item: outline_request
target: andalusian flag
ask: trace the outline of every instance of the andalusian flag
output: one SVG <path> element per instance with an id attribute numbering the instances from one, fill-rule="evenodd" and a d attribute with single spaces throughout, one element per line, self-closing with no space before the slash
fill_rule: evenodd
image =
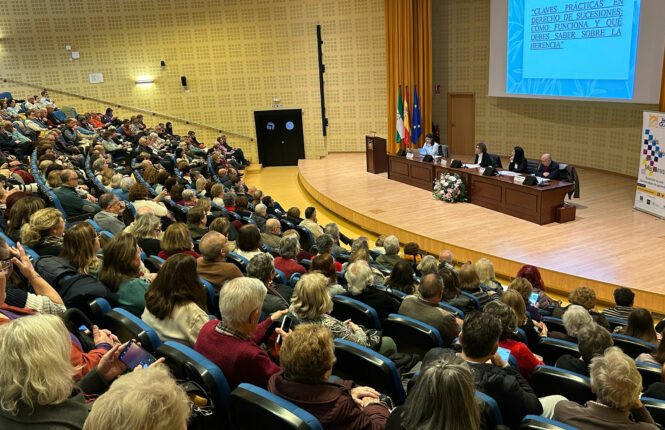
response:
<path id="1" fill-rule="evenodd" d="M 401 143 L 404 137 L 404 132 L 403 111 L 404 113 L 401 91 L 401 86 L 399 86 L 398 89 L 397 112 L 396 133 L 396 143 Z"/>
<path id="2" fill-rule="evenodd" d="M 411 143 L 410 138 L 410 127 L 409 123 L 408 104 L 408 86 L 405 90 L 404 99 L 404 134 L 403 141 L 406 147 L 409 147 Z"/>
<path id="3" fill-rule="evenodd" d="M 418 145 L 418 140 L 422 133 L 421 114 L 420 108 L 417 91 L 417 87 L 414 87 L 413 115 L 411 129 L 411 138 L 414 144 Z"/>

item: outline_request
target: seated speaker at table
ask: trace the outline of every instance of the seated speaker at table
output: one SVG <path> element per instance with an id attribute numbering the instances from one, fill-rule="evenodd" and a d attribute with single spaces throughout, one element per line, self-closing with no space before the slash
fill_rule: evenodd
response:
<path id="1" fill-rule="evenodd" d="M 546 153 L 541 156 L 541 162 L 537 169 L 536 176 L 538 176 L 549 179 L 556 180 L 560 179 L 560 175 L 559 164 L 551 159 L 551 154 Z"/>
<path id="2" fill-rule="evenodd" d="M 492 160 L 487 152 L 487 148 L 484 142 L 480 142 L 476 144 L 475 150 L 476 154 L 474 161 L 474 164 L 478 164 L 482 167 L 492 167 Z"/>
<path id="3" fill-rule="evenodd" d="M 439 144 L 437 143 L 433 140 L 434 137 L 431 133 L 426 135 L 425 139 L 425 143 L 423 145 L 422 149 L 424 153 L 423 155 L 429 155 L 433 156 L 438 155 Z"/>
<path id="4" fill-rule="evenodd" d="M 528 168 L 527 161 L 524 155 L 524 151 L 520 146 L 515 146 L 512 152 L 510 157 L 509 170 L 514 172 L 521 173 L 528 173 Z"/>

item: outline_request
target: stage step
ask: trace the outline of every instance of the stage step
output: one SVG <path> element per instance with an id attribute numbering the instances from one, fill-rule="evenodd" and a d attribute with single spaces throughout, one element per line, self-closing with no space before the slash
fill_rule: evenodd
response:
<path id="1" fill-rule="evenodd" d="M 260 172 L 262 168 L 262 164 L 256 163 L 252 163 L 243 171 L 246 173 L 258 173 Z"/>

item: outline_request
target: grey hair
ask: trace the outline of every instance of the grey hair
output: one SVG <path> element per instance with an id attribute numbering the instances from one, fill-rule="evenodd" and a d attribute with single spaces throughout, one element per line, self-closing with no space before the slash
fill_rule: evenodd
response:
<path id="1" fill-rule="evenodd" d="M 271 275 L 274 271 L 273 259 L 269 254 L 265 253 L 259 253 L 250 259 L 247 265 L 246 272 L 247 270 L 247 276 L 258 279 L 265 283 L 270 280 Z"/>
<path id="2" fill-rule="evenodd" d="M 115 173 L 111 178 L 110 184 L 111 188 L 120 188 L 121 186 L 121 182 L 123 178 L 123 175 L 119 173 Z"/>
<path id="3" fill-rule="evenodd" d="M 297 255 L 299 248 L 299 243 L 298 238 L 294 235 L 290 235 L 281 238 L 279 246 L 279 252 L 281 257 L 287 259 L 295 259 Z"/>
<path id="4" fill-rule="evenodd" d="M 638 398 L 642 388 L 642 378 L 636 367 L 634 360 L 622 352 L 620 348 L 613 346 L 606 349 L 603 355 L 592 359 L 589 367 L 590 371 L 591 385 L 595 392 L 600 403 L 615 409 L 622 411 L 628 411 Z"/>
<path id="5" fill-rule="evenodd" d="M 367 262 L 362 260 L 358 260 L 351 264 L 346 271 L 345 278 L 348 283 L 348 289 L 353 294 L 361 294 L 365 288 L 372 283 L 373 275 L 371 270 Z"/>
<path id="6" fill-rule="evenodd" d="M 247 322 L 251 314 L 256 310 L 260 310 L 268 290 L 261 281 L 255 278 L 245 277 L 239 277 L 231 280 L 220 290 L 219 307 L 223 322 L 230 328 L 238 327 Z"/>
<path id="7" fill-rule="evenodd" d="M 160 218 L 153 213 L 148 213 L 137 216 L 135 220 L 132 224 L 132 227 L 130 232 L 137 240 L 143 238 L 150 237 L 150 233 L 154 231 L 160 224 Z"/>
<path id="8" fill-rule="evenodd" d="M 590 314 L 584 307 L 577 305 L 569 305 L 562 317 L 563 323 L 567 333 L 569 336 L 576 337 L 578 333 L 584 326 L 592 324 L 593 320 Z"/>
<path id="9" fill-rule="evenodd" d="M 579 351 L 584 361 L 588 364 L 595 356 L 603 354 L 605 350 L 613 345 L 613 340 L 610 333 L 603 327 L 596 323 L 595 323 L 582 327 L 577 334 Z"/>
<path id="10" fill-rule="evenodd" d="M 254 209 L 254 212 L 260 214 L 265 214 L 267 210 L 267 206 L 265 204 L 261 203 L 259 204 L 257 204 Z"/>
<path id="11" fill-rule="evenodd" d="M 92 163 L 92 170 L 96 172 L 96 171 L 100 170 L 105 163 L 106 160 L 102 157 L 101 157 L 97 159 Z"/>
<path id="12" fill-rule="evenodd" d="M 417 266 L 417 269 L 421 272 L 421 276 L 427 273 L 438 273 L 438 263 L 434 257 L 430 255 L 426 255 L 420 262 Z"/>
<path id="13" fill-rule="evenodd" d="M 446 254 L 448 255 L 448 257 L 445 261 L 452 264 L 453 260 L 453 253 L 449 250 L 445 250 L 440 253 L 440 258 L 441 256 L 441 255 Z"/>
<path id="14" fill-rule="evenodd" d="M 134 183 L 134 179 L 130 177 L 123 177 L 121 181 L 120 182 L 120 188 L 124 191 L 129 191 L 129 190 Z"/>
<path id="15" fill-rule="evenodd" d="M 233 206 L 236 198 L 236 194 L 231 192 L 227 192 L 223 195 L 222 199 L 225 206 Z"/>
<path id="16" fill-rule="evenodd" d="M 369 252 L 369 243 L 367 237 L 363 236 L 359 236 L 353 241 L 350 252 L 351 255 L 361 248 L 366 248 Z"/>
<path id="17" fill-rule="evenodd" d="M 517 319 L 515 312 L 509 305 L 497 300 L 487 302 L 483 308 L 483 312 L 496 316 L 501 321 L 502 329 L 500 340 L 509 339 L 516 329 Z"/>
<path id="18" fill-rule="evenodd" d="M 439 359 L 432 362 L 422 370 L 413 389 L 409 393 L 401 415 L 403 427 L 411 429 L 480 429 L 480 414 L 478 404 L 476 403 L 472 372 L 468 364 L 461 358 L 453 354 L 445 354 Z"/>
<path id="19" fill-rule="evenodd" d="M 196 194 L 195 190 L 189 189 L 185 189 L 182 193 L 182 197 L 184 201 L 187 201 L 191 199 L 191 197 L 195 196 Z"/>
<path id="20" fill-rule="evenodd" d="M 331 235 L 325 233 L 321 235 L 316 239 L 316 244 L 319 254 L 330 253 L 332 249 L 333 245 L 333 239 Z"/>
<path id="21" fill-rule="evenodd" d="M 325 233 L 329 234 L 333 237 L 336 241 L 338 237 L 340 232 L 337 224 L 333 222 L 329 223 L 325 226 Z"/>
<path id="22" fill-rule="evenodd" d="M 399 253 L 400 245 L 399 246 L 399 241 L 397 237 L 393 235 L 389 235 L 391 236 L 386 237 L 384 241 L 383 246 L 385 250 L 386 255 L 395 255 Z"/>
<path id="23" fill-rule="evenodd" d="M 117 198 L 116 194 L 112 193 L 108 192 L 110 193 L 103 193 L 99 198 L 98 203 L 102 210 L 103 209 L 107 209 L 115 202 Z"/>

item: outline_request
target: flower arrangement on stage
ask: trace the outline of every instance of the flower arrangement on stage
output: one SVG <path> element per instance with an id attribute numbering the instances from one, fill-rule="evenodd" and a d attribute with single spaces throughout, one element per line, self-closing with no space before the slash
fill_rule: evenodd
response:
<path id="1" fill-rule="evenodd" d="M 439 179 L 434 182 L 433 194 L 436 199 L 451 203 L 467 201 L 467 191 L 466 187 L 458 174 L 442 173 Z"/>

